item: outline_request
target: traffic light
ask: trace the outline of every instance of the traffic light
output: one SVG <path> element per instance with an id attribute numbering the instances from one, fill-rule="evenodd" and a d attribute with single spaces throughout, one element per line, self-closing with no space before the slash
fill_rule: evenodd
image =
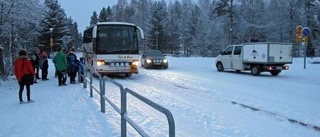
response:
<path id="1" fill-rule="evenodd" d="M 303 36 L 303 32 L 301 31 L 303 31 L 303 27 L 300 25 L 299 24 L 296 28 L 296 42 L 300 43 L 302 40 Z"/>

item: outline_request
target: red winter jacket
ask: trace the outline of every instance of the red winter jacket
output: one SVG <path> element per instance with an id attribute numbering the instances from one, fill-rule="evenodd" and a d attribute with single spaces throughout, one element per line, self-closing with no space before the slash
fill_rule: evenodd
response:
<path id="1" fill-rule="evenodd" d="M 27 74 L 31 74 L 35 75 L 35 70 L 34 72 L 33 67 L 31 63 L 27 57 L 28 56 L 18 56 L 20 57 L 16 59 L 14 65 L 14 70 L 16 78 L 19 81 L 21 81 L 23 75 Z M 22 70 L 22 66 L 24 62 L 24 67 L 23 69 L 25 70 Z"/>

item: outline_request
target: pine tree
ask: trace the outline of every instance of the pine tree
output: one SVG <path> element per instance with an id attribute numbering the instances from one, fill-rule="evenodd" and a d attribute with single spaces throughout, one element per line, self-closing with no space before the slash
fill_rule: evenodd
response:
<path id="1" fill-rule="evenodd" d="M 112 10 L 110 6 L 108 6 L 106 12 L 106 21 L 112 21 L 113 19 L 113 15 Z"/>
<path id="2" fill-rule="evenodd" d="M 179 51 L 180 47 L 180 46 L 182 43 L 182 37 L 181 30 L 183 30 L 182 27 L 182 9 L 181 4 L 179 1 L 175 1 L 175 3 L 174 4 L 169 6 L 170 10 L 169 15 L 169 21 L 166 28 L 168 33 L 168 45 L 170 49 L 170 53 L 173 54 Z"/>
<path id="3" fill-rule="evenodd" d="M 312 40 L 311 45 L 309 45 L 310 48 L 314 48 L 313 45 L 320 45 L 320 0 L 309 0 L 309 7 L 307 8 L 310 8 L 309 13 L 309 26 L 311 30 L 310 40 Z"/>
<path id="4" fill-rule="evenodd" d="M 72 17 L 71 19 L 70 17 L 68 20 L 68 26 L 70 30 L 67 36 L 64 37 L 67 43 L 63 43 L 66 44 L 66 49 L 71 49 L 72 47 L 76 48 L 80 48 L 79 47 L 82 43 L 81 33 L 78 32 L 78 27 L 77 22 L 73 21 Z M 80 38 L 79 36 L 80 34 Z"/>
<path id="5" fill-rule="evenodd" d="M 103 7 L 101 11 L 100 10 L 99 18 L 99 22 L 106 22 L 107 20 L 107 13 L 105 8 Z"/>
<path id="6" fill-rule="evenodd" d="M 123 22 L 127 20 L 126 17 L 125 12 L 125 8 L 126 8 L 128 4 L 127 0 L 118 0 L 118 1 L 117 5 L 114 6 L 114 10 L 115 18 L 114 16 L 115 21 Z"/>
<path id="7" fill-rule="evenodd" d="M 165 30 L 165 28 L 164 28 L 167 23 L 167 18 L 166 18 L 168 14 L 167 9 L 166 3 L 163 1 L 160 2 L 156 1 L 152 4 L 151 9 L 151 11 L 152 17 L 150 21 L 150 25 L 149 36 L 148 40 L 150 45 L 149 46 L 148 48 L 153 49 L 157 49 L 162 51 L 162 52 L 166 53 L 169 51 L 168 42 L 168 35 Z"/>
<path id="8" fill-rule="evenodd" d="M 91 15 L 90 26 L 91 26 L 98 23 L 99 21 L 98 16 L 96 12 L 97 11 L 94 11 L 92 17 Z"/>
<path id="9" fill-rule="evenodd" d="M 235 29 L 235 25 L 236 19 L 235 21 L 236 16 L 235 11 L 234 0 L 220 0 L 213 4 L 215 4 L 214 12 L 217 16 L 219 18 L 223 20 L 225 20 L 224 29 L 225 27 L 224 32 L 226 35 L 227 33 L 229 37 L 229 44 L 237 43 L 237 39 Z M 227 17 L 228 19 L 228 20 L 226 19 Z"/>
<path id="10" fill-rule="evenodd" d="M 59 44 L 63 45 L 62 41 L 62 37 L 67 36 L 70 31 L 68 24 L 66 15 L 64 11 L 61 7 L 57 0 L 45 0 L 45 3 L 47 10 L 45 14 L 45 18 L 42 20 L 40 24 L 41 28 L 40 33 L 41 35 L 39 39 L 39 43 L 45 46 L 41 49 L 39 50 L 50 52 L 56 51 L 55 43 L 59 43 Z M 50 43 L 50 39 L 52 36 L 53 41 L 52 42 L 52 46 Z M 49 30 L 52 29 L 52 31 Z M 52 47 L 49 46 L 51 45 Z"/>

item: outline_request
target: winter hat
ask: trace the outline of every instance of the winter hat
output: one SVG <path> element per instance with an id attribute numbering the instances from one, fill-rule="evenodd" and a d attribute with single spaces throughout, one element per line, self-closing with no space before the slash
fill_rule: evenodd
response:
<path id="1" fill-rule="evenodd" d="M 75 52 L 75 48 L 73 46 L 70 51 Z"/>
<path id="2" fill-rule="evenodd" d="M 27 54 L 25 50 L 20 50 L 18 54 L 20 55 L 18 56 L 25 56 Z"/>
<path id="3" fill-rule="evenodd" d="M 42 52 L 42 57 L 47 57 L 47 53 L 46 52 Z"/>

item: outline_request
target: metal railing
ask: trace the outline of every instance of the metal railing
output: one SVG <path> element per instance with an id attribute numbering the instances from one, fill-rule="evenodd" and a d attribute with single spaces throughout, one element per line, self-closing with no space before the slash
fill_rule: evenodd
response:
<path id="1" fill-rule="evenodd" d="M 90 93 L 90 97 L 93 97 L 93 91 L 94 91 L 100 95 L 100 102 L 101 112 L 105 114 L 105 102 L 108 102 L 121 116 L 121 137 L 126 137 L 127 133 L 127 121 L 141 136 L 145 137 L 149 137 L 149 135 L 136 124 L 127 114 L 127 93 L 131 94 L 131 95 L 165 115 L 167 119 L 169 128 L 169 137 L 175 137 L 175 126 L 174 119 L 172 114 L 169 110 L 150 100 L 146 98 L 134 91 L 128 88 L 124 88 L 121 84 L 108 77 L 97 74 L 99 78 L 99 88 L 94 85 L 93 82 L 93 76 L 90 72 L 86 72 L 84 75 L 79 74 L 79 79 L 82 75 L 83 77 L 83 88 L 87 88 L 87 84 L 89 83 Z M 120 95 L 121 101 L 120 108 L 119 108 L 106 96 L 105 95 L 105 85 L 106 81 L 107 81 L 118 87 L 120 90 Z M 88 79 L 87 74 L 89 73 L 89 77 Z"/>

